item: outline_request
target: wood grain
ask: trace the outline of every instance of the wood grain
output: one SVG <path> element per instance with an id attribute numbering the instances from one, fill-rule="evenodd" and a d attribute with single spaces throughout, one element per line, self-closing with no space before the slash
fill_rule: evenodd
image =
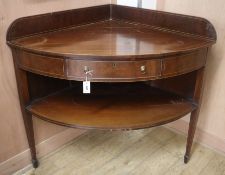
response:
<path id="1" fill-rule="evenodd" d="M 215 41 L 217 37 L 215 30 L 213 26 L 210 22 L 205 19 L 197 17 L 181 15 L 176 15 L 172 13 L 167 13 L 160 11 L 156 12 L 153 10 L 137 8 L 132 8 L 124 6 L 120 6 L 112 5 L 112 18 L 115 19 L 121 19 L 127 21 L 133 21 L 139 23 L 147 24 L 148 25 L 157 27 L 161 27 L 168 30 L 177 31 L 188 34 L 192 34 L 206 38 L 210 39 Z M 193 20 L 195 21 L 195 25 L 193 25 Z M 147 19 L 146 16 L 150 16 Z"/>
<path id="2" fill-rule="evenodd" d="M 104 81 L 115 82 L 131 82 L 151 80 L 159 78 L 161 75 L 161 60 L 159 59 L 154 60 L 138 61 L 92 61 L 72 60 L 68 59 L 67 62 L 67 79 L 74 80 L 82 81 L 85 80 L 85 75 L 84 71 L 85 65 L 89 70 L 93 71 L 91 76 L 88 78 L 90 78 L 92 82 L 100 82 Z M 144 66 L 144 70 L 140 70 L 142 66 Z"/>
<path id="3" fill-rule="evenodd" d="M 189 73 L 189 72 L 197 70 L 201 68 L 206 64 L 207 54 L 207 49 L 203 49 L 196 52 L 187 54 L 182 56 L 175 56 L 169 57 L 163 60 L 162 64 L 163 64 L 162 76 L 165 77 L 172 77 L 173 75 Z"/>
<path id="4" fill-rule="evenodd" d="M 92 93 L 89 95 L 83 95 L 80 86 L 51 95 L 35 101 L 30 105 L 27 108 L 33 115 L 47 121 L 71 127 L 86 129 L 92 129 L 125 130 L 147 128 L 167 123 L 177 119 L 192 111 L 197 107 L 192 102 L 184 99 L 176 95 L 150 87 L 145 84 L 141 85 L 137 83 L 131 84 L 122 83 L 120 84 L 101 84 L 97 83 L 92 85 Z"/>
<path id="5" fill-rule="evenodd" d="M 186 33 L 179 28 L 175 28 L 168 30 L 162 21 L 157 23 L 156 27 L 154 23 L 146 25 L 144 20 L 140 17 L 143 14 L 139 14 L 140 20 L 136 21 L 137 16 L 132 19 L 130 14 L 124 14 L 124 16 L 128 16 L 128 19 L 123 19 L 123 16 L 119 16 L 111 21 L 110 16 L 102 17 L 103 14 L 98 14 L 99 8 L 105 8 L 105 11 L 109 10 L 108 6 L 100 6 L 95 8 L 96 13 L 95 17 L 92 21 L 84 22 L 82 26 L 80 23 L 76 24 L 72 27 L 68 25 L 66 21 L 59 24 L 60 26 L 65 25 L 65 31 L 55 26 L 49 26 L 47 24 L 40 25 L 40 20 L 51 23 L 52 18 L 61 18 L 72 14 L 66 11 L 50 15 L 50 14 L 25 18 L 21 18 L 19 21 L 30 23 L 32 22 L 32 26 L 39 29 L 39 33 L 38 33 L 30 27 L 29 32 L 31 36 L 27 37 L 22 34 L 18 35 L 18 39 L 11 37 L 7 37 L 8 44 L 13 48 L 27 51 L 38 54 L 59 57 L 64 57 L 76 59 L 97 60 L 134 60 L 145 59 L 178 54 L 185 53 L 209 47 L 216 42 L 216 38 L 209 38 L 204 36 L 204 34 L 213 35 L 217 35 L 212 25 L 212 30 L 206 30 L 198 33 L 198 35 L 191 31 Z M 177 20 L 182 21 L 178 24 L 181 26 L 185 25 L 185 22 L 189 20 L 196 24 L 200 23 L 200 19 L 186 16 L 165 14 L 162 12 L 150 11 L 151 13 L 144 14 L 156 19 L 168 20 L 170 25 Z M 16 29 L 23 31 L 20 22 L 15 21 L 12 26 L 8 31 L 9 36 L 14 34 Z M 112 5 L 112 14 L 117 7 L 121 12 L 124 7 Z M 84 15 L 89 15 L 91 10 L 89 8 L 83 11 Z M 95 18 L 99 18 L 103 18 L 100 22 L 96 22 Z M 131 11 L 136 12 L 135 8 L 129 8 L 129 13 Z M 193 27 L 187 24 L 186 28 L 191 30 Z M 210 22 L 205 22 L 205 25 L 211 26 Z M 56 30 L 58 31 L 45 33 L 46 31 Z M 47 29 L 42 29 L 42 25 L 46 26 Z M 72 13 L 78 13 L 75 9 Z M 146 12 L 144 10 L 138 12 Z M 44 19 L 47 17 L 51 19 Z"/>

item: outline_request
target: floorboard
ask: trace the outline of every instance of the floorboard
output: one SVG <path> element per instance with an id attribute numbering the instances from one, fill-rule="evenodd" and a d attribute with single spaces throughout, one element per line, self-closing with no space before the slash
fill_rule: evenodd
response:
<path id="1" fill-rule="evenodd" d="M 225 157 L 199 144 L 194 144 L 192 157 L 190 161 L 187 165 L 183 163 L 183 157 L 185 149 L 186 139 L 185 137 L 163 127 L 156 127 L 158 128 L 133 131 L 117 131 L 113 132 L 105 131 L 91 131 L 84 135 L 76 139 L 68 145 L 40 159 L 40 167 L 35 170 L 33 169 L 26 172 L 20 171 L 13 175 L 91 175 L 150 175 L 201 175 L 225 175 Z"/>

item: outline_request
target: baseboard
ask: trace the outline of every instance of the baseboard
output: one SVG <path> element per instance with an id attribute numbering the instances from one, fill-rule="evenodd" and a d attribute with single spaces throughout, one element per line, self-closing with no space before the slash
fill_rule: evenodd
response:
<path id="1" fill-rule="evenodd" d="M 221 154 L 225 155 L 225 140 L 217 137 L 216 136 L 206 132 L 198 128 L 197 127 L 195 137 L 195 141 L 208 147 Z M 166 127 L 171 129 L 182 133 L 186 135 L 187 135 L 189 123 L 188 122 L 181 119 L 175 122 L 171 123 L 167 125 L 166 126 Z"/>
<path id="2" fill-rule="evenodd" d="M 37 150 L 37 156 L 40 157 L 41 157 L 53 151 L 67 143 L 75 138 L 79 136 L 85 132 L 84 130 L 66 129 L 66 130 L 57 134 L 42 142 L 36 146 Z M 0 174 L 3 175 L 10 175 L 15 172 L 25 167 L 29 168 L 30 167 L 31 167 L 31 160 L 29 148 L 23 152 L 5 161 L 0 164 Z"/>

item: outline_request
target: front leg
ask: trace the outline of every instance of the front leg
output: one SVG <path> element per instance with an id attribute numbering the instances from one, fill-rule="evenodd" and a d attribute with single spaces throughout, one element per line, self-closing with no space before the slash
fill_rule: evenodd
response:
<path id="1" fill-rule="evenodd" d="M 190 121 L 189 126 L 188 135 L 186 148 L 186 152 L 184 158 L 184 163 L 188 163 L 188 162 L 190 159 L 191 150 L 193 142 L 196 129 L 198 120 L 199 112 L 200 108 L 198 106 L 198 109 L 197 109 L 191 113 Z"/>
<path id="2" fill-rule="evenodd" d="M 35 142 L 34 135 L 33 124 L 32 115 L 30 113 L 26 112 L 25 113 L 24 115 L 23 113 L 23 118 L 26 131 L 26 135 L 27 135 L 28 142 L 30 149 L 32 161 L 32 164 L 34 168 L 37 168 L 39 164 L 37 159 L 36 152 Z"/>
<path id="3" fill-rule="evenodd" d="M 198 105 L 197 109 L 192 112 L 191 114 L 189 126 L 187 142 L 186 147 L 186 152 L 184 158 L 184 163 L 188 163 L 188 162 L 190 159 L 191 150 L 195 133 L 197 125 L 200 109 L 201 104 L 201 100 L 203 88 L 201 87 L 203 87 L 204 69 L 203 67 L 202 69 L 201 69 L 197 71 L 195 87 L 193 99 Z"/>
<path id="4" fill-rule="evenodd" d="M 30 99 L 29 88 L 28 83 L 27 72 L 17 67 L 17 65 L 15 65 L 15 70 L 18 88 L 18 90 L 20 101 L 20 105 L 24 123 L 25 128 L 29 146 L 30 148 L 31 155 L 33 167 L 36 168 L 38 167 L 38 161 L 36 155 L 36 151 L 34 135 L 33 124 L 32 115 L 25 110 L 26 106 L 30 103 Z"/>

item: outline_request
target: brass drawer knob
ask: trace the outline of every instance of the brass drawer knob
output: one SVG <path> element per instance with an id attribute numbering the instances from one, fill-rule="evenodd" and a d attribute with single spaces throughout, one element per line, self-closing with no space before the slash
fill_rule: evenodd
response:
<path id="1" fill-rule="evenodd" d="M 141 72 L 144 74 L 146 73 L 146 66 L 144 65 L 140 67 Z"/>

